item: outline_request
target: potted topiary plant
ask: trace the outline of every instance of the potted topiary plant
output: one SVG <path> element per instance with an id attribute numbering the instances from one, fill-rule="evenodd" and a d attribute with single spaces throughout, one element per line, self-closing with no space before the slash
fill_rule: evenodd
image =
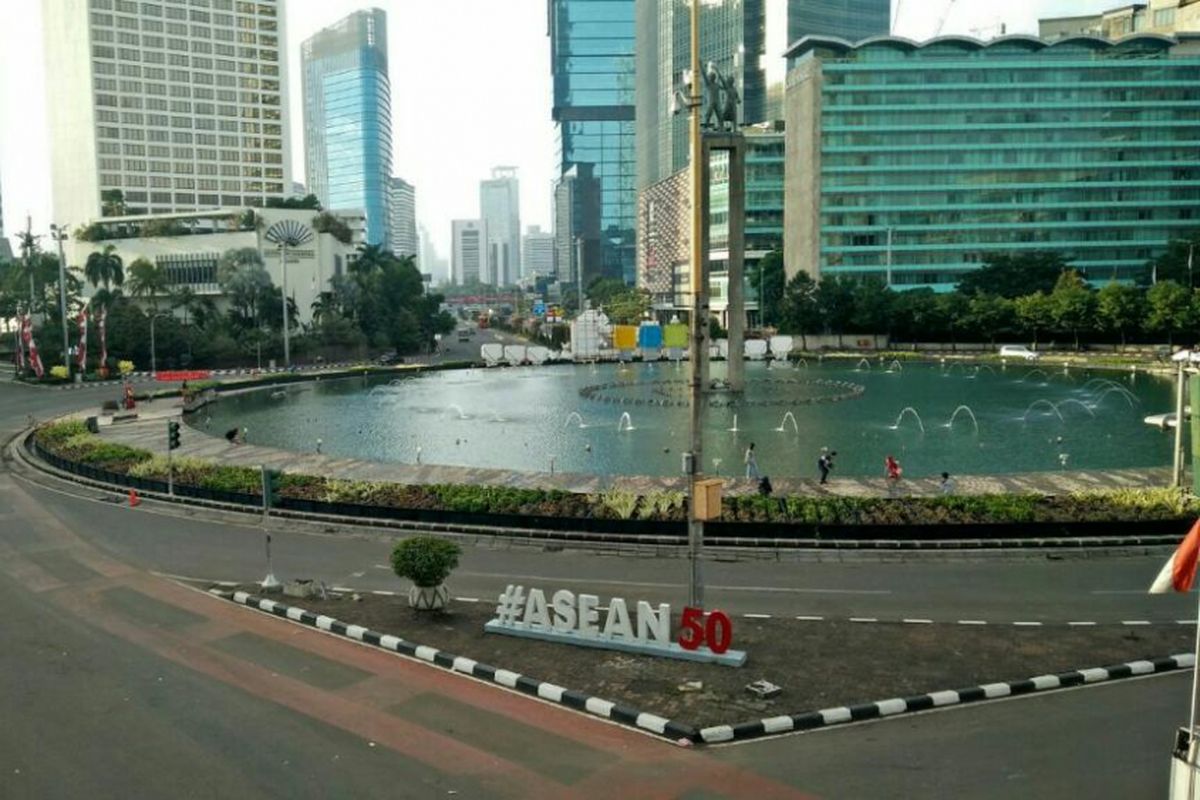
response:
<path id="1" fill-rule="evenodd" d="M 408 596 L 410 606 L 418 610 L 441 610 L 446 606 L 449 596 L 444 581 L 458 564 L 462 549 L 458 544 L 432 536 L 416 536 L 398 542 L 394 547 L 391 558 L 393 570 L 399 577 L 411 580 L 414 585 L 410 588 Z"/>

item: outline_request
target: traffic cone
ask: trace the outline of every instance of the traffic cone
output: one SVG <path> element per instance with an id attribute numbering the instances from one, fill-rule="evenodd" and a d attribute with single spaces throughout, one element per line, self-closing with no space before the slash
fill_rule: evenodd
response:
<path id="1" fill-rule="evenodd" d="M 129 504 L 130 508 L 139 506 L 141 501 L 135 489 L 131 489 L 129 492 L 128 499 Z"/>

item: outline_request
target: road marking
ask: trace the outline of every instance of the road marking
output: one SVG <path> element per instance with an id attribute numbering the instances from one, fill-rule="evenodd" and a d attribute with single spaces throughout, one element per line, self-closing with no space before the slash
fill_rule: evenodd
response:
<path id="1" fill-rule="evenodd" d="M 1093 621 L 1071 621 L 1067 622 L 1068 626 L 1095 626 L 1097 623 Z"/>
<path id="2" fill-rule="evenodd" d="M 905 618 L 901 621 L 904 623 L 913 624 L 933 624 L 933 620 L 929 619 L 913 618 Z"/>
<path id="3" fill-rule="evenodd" d="M 754 613 L 746 613 L 741 616 L 748 619 L 771 619 L 772 615 L 768 614 Z"/>
<path id="4" fill-rule="evenodd" d="M 480 602 L 479 598 L 467 597 L 456 597 L 453 599 L 460 602 L 475 603 Z"/>
<path id="5" fill-rule="evenodd" d="M 1120 623 L 1126 626 L 1136 626 L 1149 625 L 1152 623 L 1147 620 L 1125 620 Z"/>
<path id="6" fill-rule="evenodd" d="M 825 618 L 822 616 L 815 616 L 799 615 L 794 618 L 800 621 L 823 621 Z"/>
<path id="7" fill-rule="evenodd" d="M 1014 626 L 1018 626 L 1033 627 L 1042 626 L 1043 623 L 1039 621 L 1015 621 L 1011 624 Z"/>
<path id="8" fill-rule="evenodd" d="M 331 587 L 331 591 L 340 592 L 344 592 L 353 593 L 357 591 L 357 590 L 350 587 L 339 586 Z"/>
<path id="9" fill-rule="evenodd" d="M 988 623 L 982 620 L 958 620 L 956 624 L 965 625 L 987 625 Z"/>
<path id="10" fill-rule="evenodd" d="M 1192 625 L 1196 624 L 1198 620 L 1190 620 L 1182 619 L 1180 620 L 1176 620 L 1176 624 Z"/>
<path id="11" fill-rule="evenodd" d="M 398 594 L 397 592 L 384 590 L 373 590 L 372 594 L 376 595 L 389 596 L 394 596 Z"/>
<path id="12" fill-rule="evenodd" d="M 879 621 L 877 618 L 869 617 L 852 617 L 848 619 L 850 622 L 859 623 L 876 623 Z"/>

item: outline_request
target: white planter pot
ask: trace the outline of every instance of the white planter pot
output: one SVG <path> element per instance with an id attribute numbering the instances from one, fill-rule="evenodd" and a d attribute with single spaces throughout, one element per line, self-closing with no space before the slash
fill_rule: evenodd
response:
<path id="1" fill-rule="evenodd" d="M 411 587 L 408 594 L 409 606 L 418 610 L 441 610 L 448 604 L 449 596 L 447 587 L 443 584 L 435 587 Z"/>

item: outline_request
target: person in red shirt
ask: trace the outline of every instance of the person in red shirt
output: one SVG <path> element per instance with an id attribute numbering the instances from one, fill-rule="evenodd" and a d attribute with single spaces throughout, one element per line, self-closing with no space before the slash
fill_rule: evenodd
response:
<path id="1" fill-rule="evenodd" d="M 902 469 L 899 463 L 891 454 L 885 457 L 885 475 L 888 482 L 889 493 L 893 492 L 901 477 L 902 473 Z"/>

